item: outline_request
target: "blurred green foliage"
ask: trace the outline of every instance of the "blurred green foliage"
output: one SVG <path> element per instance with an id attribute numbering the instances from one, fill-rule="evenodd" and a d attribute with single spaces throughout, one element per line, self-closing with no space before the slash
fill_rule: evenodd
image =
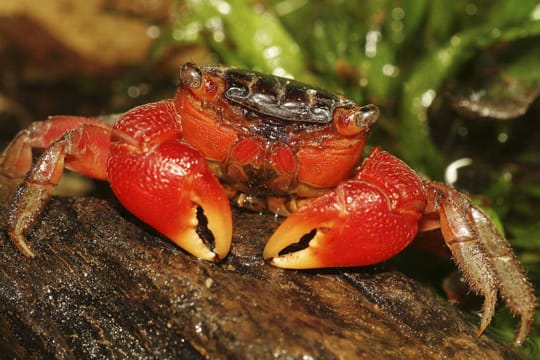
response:
<path id="1" fill-rule="evenodd" d="M 451 2 L 439 0 L 383 0 L 361 1 L 326 0 L 320 1 L 292 0 L 245 1 L 235 0 L 188 0 L 178 2 L 176 15 L 165 42 L 198 44 L 209 47 L 220 61 L 227 64 L 295 78 L 343 93 L 358 103 L 373 102 L 382 108 L 382 117 L 371 141 L 396 153 L 414 168 L 434 179 L 442 179 L 449 163 L 465 155 L 473 160 L 468 183 L 457 183 L 477 194 L 482 203 L 491 205 L 491 212 L 502 219 L 508 234 L 537 288 L 540 280 L 540 186 L 539 127 L 536 120 L 540 109 L 536 100 L 540 92 L 540 2 L 528 0 L 458 0 Z M 506 315 L 495 321 L 501 332 L 510 342 L 515 322 Z M 536 328 L 531 340 L 524 348 L 540 348 L 540 338 Z M 515 120 L 511 114 L 524 114 Z M 492 120 L 501 114 L 503 120 Z"/>

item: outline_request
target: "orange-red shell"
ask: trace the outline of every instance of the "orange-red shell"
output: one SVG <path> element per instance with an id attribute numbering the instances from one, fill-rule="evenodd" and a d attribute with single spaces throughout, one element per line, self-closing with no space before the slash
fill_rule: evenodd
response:
<path id="1" fill-rule="evenodd" d="M 342 134 L 336 121 L 345 121 L 343 111 L 352 113 L 360 108 L 343 97 L 313 89 L 292 80 L 218 67 L 202 67 L 195 70 L 200 72 L 201 80 L 193 87 L 193 80 L 186 84 L 181 83 L 174 102 L 180 115 L 184 140 L 201 151 L 217 174 L 223 181 L 248 194 L 278 196 L 295 195 L 308 197 L 316 195 L 350 177 L 362 154 L 370 124 L 350 132 L 351 124 L 346 124 L 350 133 Z M 321 113 L 316 106 L 324 106 L 324 111 L 340 113 L 339 119 L 319 117 L 319 121 L 307 121 L 300 115 L 294 119 L 295 112 L 310 112 Z M 270 101 L 280 102 L 280 111 L 272 114 L 275 104 L 264 105 Z M 310 101 L 314 104 L 301 104 L 300 101 Z M 287 105 L 292 112 L 284 114 Z M 231 101 L 232 89 L 236 97 Z M 241 101 L 240 95 L 250 99 Z"/>

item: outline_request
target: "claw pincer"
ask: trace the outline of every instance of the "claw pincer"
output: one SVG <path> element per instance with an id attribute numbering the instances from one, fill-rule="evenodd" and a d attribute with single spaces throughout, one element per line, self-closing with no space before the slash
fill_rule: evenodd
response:
<path id="1" fill-rule="evenodd" d="M 488 325 L 493 315 L 498 293 L 521 319 L 514 341 L 517 346 L 524 342 L 533 323 L 536 300 L 533 289 L 506 240 L 480 208 L 471 203 L 468 197 L 447 185 L 422 179 L 402 161 L 378 148 L 374 148 L 365 159 L 361 159 L 368 134 L 380 114 L 375 105 L 359 106 L 342 96 L 286 78 L 214 65 L 198 66 L 187 62 L 180 70 L 178 91 L 173 99 L 140 106 L 124 113 L 112 127 L 94 119 L 60 115 L 32 125 L 18 134 L 0 156 L 0 177 L 10 189 L 21 183 L 11 203 L 7 233 L 23 254 L 33 258 L 34 253 L 26 238 L 50 199 L 65 167 L 91 177 L 108 181 L 116 196 L 126 209 L 196 257 L 212 261 L 223 259 L 230 250 L 232 234 L 230 200 L 236 205 L 258 211 L 266 209 L 281 215 L 290 215 L 273 234 L 264 249 L 264 258 L 275 266 L 294 269 L 370 265 L 389 259 L 410 244 L 418 232 L 438 229 L 470 287 L 485 297 L 479 336 Z M 45 149 L 32 166 L 32 147 Z"/>

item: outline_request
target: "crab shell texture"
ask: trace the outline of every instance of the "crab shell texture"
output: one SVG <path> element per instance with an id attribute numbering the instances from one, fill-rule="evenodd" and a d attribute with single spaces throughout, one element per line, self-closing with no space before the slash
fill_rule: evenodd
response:
<path id="1" fill-rule="evenodd" d="M 254 196 L 311 197 L 322 193 L 350 177 L 362 154 L 369 130 L 378 117 L 378 109 L 373 105 L 359 106 L 340 96 L 288 79 L 251 72 L 216 66 L 195 67 L 188 64 L 183 67 L 180 76 L 180 86 L 174 102 L 182 118 L 183 137 L 185 141 L 203 152 L 211 168 L 220 179 L 238 191 Z"/>

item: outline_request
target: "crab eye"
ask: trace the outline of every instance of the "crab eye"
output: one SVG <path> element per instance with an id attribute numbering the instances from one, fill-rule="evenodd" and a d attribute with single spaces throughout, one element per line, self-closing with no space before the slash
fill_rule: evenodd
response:
<path id="1" fill-rule="evenodd" d="M 375 122 L 379 116 L 379 112 L 378 107 L 372 104 L 368 104 L 359 108 L 355 115 L 355 123 L 357 127 L 364 128 L 370 128 Z"/>
<path id="2" fill-rule="evenodd" d="M 350 107 L 342 107 L 335 110 L 334 115 L 334 123 L 339 134 L 346 136 L 352 136 L 369 130 L 376 120 L 377 120 L 379 112 L 376 106 L 372 104 L 360 107 L 355 105 Z"/>
<path id="3" fill-rule="evenodd" d="M 202 74 L 199 68 L 195 65 L 191 63 L 187 63 L 182 66 L 180 73 L 180 82 L 183 86 L 187 86 L 193 89 L 197 89 L 201 87 L 202 83 Z"/>

